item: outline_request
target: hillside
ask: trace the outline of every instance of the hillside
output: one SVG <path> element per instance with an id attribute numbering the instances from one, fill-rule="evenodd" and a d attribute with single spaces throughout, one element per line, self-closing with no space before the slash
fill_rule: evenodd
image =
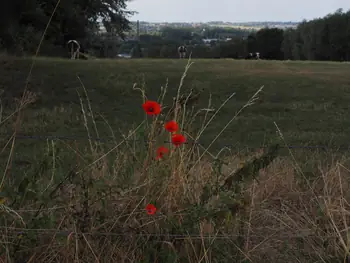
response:
<path id="1" fill-rule="evenodd" d="M 2 243 L 0 259 L 14 258 L 14 262 L 72 262 L 79 259 L 80 262 L 198 262 L 207 257 L 206 262 L 254 262 L 341 262 L 347 255 L 347 222 L 350 178 L 346 154 L 335 155 L 336 150 L 319 151 L 315 149 L 285 151 L 289 156 L 283 156 L 275 146 L 263 152 L 255 147 L 281 141 L 274 122 L 278 125 L 286 143 L 293 145 L 303 144 L 336 146 L 348 144 L 349 126 L 348 113 L 350 94 L 350 63 L 332 63 L 216 60 L 195 60 L 184 81 L 183 93 L 192 88 L 203 91 L 195 109 L 206 108 L 211 94 L 211 107 L 217 110 L 232 93 L 237 93 L 221 109 L 200 138 L 201 146 L 183 145 L 179 147 L 167 146 L 172 152 L 155 161 L 155 152 L 163 143 L 158 135 L 170 136 L 150 116 L 145 120 L 141 105 L 142 101 L 140 89 L 145 89 L 148 99 L 157 100 L 161 90 L 168 83 L 166 99 L 162 106 L 169 105 L 177 89 L 187 60 L 106 60 L 76 61 L 40 58 L 36 60 L 28 86 L 29 96 L 24 100 L 31 103 L 23 111 L 17 140 L 10 140 L 16 121 L 10 114 L 15 111 L 26 82 L 31 63 L 30 59 L 17 59 L 2 57 L 0 61 L 1 115 L 1 148 L 0 163 L 3 183 L 0 194 Z M 261 86 L 265 86 L 254 104 L 245 108 L 212 145 L 208 152 L 203 151 Z M 204 117 L 199 114 L 192 125 L 186 115 L 184 133 L 190 142 L 190 134 L 195 135 Z M 233 146 L 218 157 L 214 155 L 226 144 Z M 148 134 L 156 143 L 142 143 Z M 247 153 L 236 151 L 247 146 L 254 147 Z M 94 143 L 97 136 L 103 139 L 101 143 Z M 123 135 L 131 139 L 122 144 Z"/>
<path id="2" fill-rule="evenodd" d="M 289 144 L 347 144 L 350 127 L 350 122 L 347 117 L 350 97 L 350 87 L 349 64 L 333 63 L 321 63 L 213 60 L 195 60 L 186 77 L 183 88 L 185 92 L 194 87 L 203 89 L 197 108 L 207 107 L 210 92 L 212 96 L 212 104 L 215 109 L 232 93 L 237 92 L 233 99 L 223 107 L 202 138 L 204 144 L 209 142 L 216 134 L 262 85 L 264 88 L 256 104 L 245 109 L 240 116 L 221 136 L 214 147 L 219 148 L 227 144 L 258 146 L 276 139 L 276 131 L 273 121 L 278 124 Z M 20 132 L 33 134 L 38 132 L 53 135 L 85 135 L 85 129 L 81 122 L 72 120 L 81 115 L 79 98 L 77 92 L 83 93 L 78 75 L 84 84 L 91 102 L 101 134 L 107 137 L 111 135 L 104 122 L 97 114 L 102 114 L 113 128 L 127 129 L 132 125 L 140 122 L 144 118 L 140 106 L 142 101 L 140 92 L 132 89 L 134 83 L 138 83 L 139 88 L 144 82 L 149 99 L 156 100 L 160 92 L 160 87 L 165 85 L 168 77 L 169 87 L 165 102 L 169 104 L 176 91 L 187 61 L 175 60 L 132 60 L 128 61 L 112 60 L 78 61 L 47 59 L 39 59 L 35 65 L 30 83 L 29 89 L 38 95 L 37 101 L 24 112 L 25 121 Z M 4 91 L 2 98 L 4 104 L 10 106 L 14 98 L 21 96 L 29 69 L 30 60 L 7 60 L 2 59 L 0 86 Z M 55 114 L 55 121 L 46 121 L 35 124 L 39 119 L 33 120 L 32 115 L 42 111 L 40 118 L 45 118 L 45 114 L 50 115 Z M 65 109 L 60 113 L 54 113 L 55 109 L 60 108 Z"/>

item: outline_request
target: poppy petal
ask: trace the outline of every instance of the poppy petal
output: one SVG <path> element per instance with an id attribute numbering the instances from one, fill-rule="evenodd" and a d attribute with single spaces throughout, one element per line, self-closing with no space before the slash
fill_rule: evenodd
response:
<path id="1" fill-rule="evenodd" d="M 172 143 L 174 146 L 178 146 L 182 144 L 186 141 L 184 136 L 180 134 L 174 134 L 171 139 Z"/>
<path id="2" fill-rule="evenodd" d="M 145 101 L 142 105 L 143 110 L 144 110 L 147 115 L 157 115 L 159 114 L 161 110 L 160 106 L 157 102 L 153 101 Z"/>
<path id="3" fill-rule="evenodd" d="M 176 132 L 178 130 L 178 126 L 176 122 L 174 121 L 171 121 L 167 122 L 164 126 L 165 129 L 170 132 Z"/>
<path id="4" fill-rule="evenodd" d="M 156 209 L 154 205 L 150 204 L 146 205 L 145 209 L 147 214 L 150 215 L 154 214 L 156 211 Z"/>
<path id="5" fill-rule="evenodd" d="M 166 147 L 162 146 L 161 146 L 157 148 L 156 153 L 156 160 L 160 159 L 164 156 L 163 155 L 168 153 L 169 151 Z"/>

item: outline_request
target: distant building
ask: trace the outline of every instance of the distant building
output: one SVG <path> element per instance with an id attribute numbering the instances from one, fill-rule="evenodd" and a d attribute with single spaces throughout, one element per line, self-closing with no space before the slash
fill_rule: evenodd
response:
<path id="1" fill-rule="evenodd" d="M 215 38 L 212 39 L 202 39 L 205 44 L 209 44 L 213 42 L 217 42 L 219 40 Z"/>
<path id="2" fill-rule="evenodd" d="M 99 33 L 106 33 L 107 31 L 105 27 L 102 22 L 99 22 Z"/>
<path id="3" fill-rule="evenodd" d="M 232 40 L 232 38 L 228 38 L 220 39 L 214 38 L 210 39 L 208 38 L 206 39 L 202 39 L 203 43 L 209 46 L 211 43 L 222 42 L 227 42 Z"/>
<path id="4" fill-rule="evenodd" d="M 124 58 L 129 59 L 131 58 L 131 54 L 127 54 L 123 53 L 125 54 L 118 54 L 119 59 L 120 58 Z"/>

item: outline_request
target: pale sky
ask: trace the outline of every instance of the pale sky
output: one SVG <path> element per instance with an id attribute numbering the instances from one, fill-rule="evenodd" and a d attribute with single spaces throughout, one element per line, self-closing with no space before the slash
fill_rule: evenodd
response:
<path id="1" fill-rule="evenodd" d="M 127 4 L 129 9 L 140 13 L 130 18 L 132 20 L 138 20 L 152 22 L 203 22 L 214 21 L 237 22 L 266 21 L 300 21 L 304 19 L 308 20 L 326 15 L 335 12 L 338 8 L 342 8 L 347 12 L 350 8 L 350 0 L 133 0 Z"/>

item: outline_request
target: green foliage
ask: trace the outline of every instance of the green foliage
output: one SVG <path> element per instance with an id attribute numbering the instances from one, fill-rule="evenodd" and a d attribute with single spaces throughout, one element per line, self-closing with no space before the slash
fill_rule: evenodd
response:
<path id="1" fill-rule="evenodd" d="M 177 52 L 177 48 L 179 48 L 175 45 L 163 45 L 160 50 L 160 57 L 165 58 L 176 58 L 178 56 Z"/>
<path id="2" fill-rule="evenodd" d="M 350 59 L 349 39 L 350 35 L 350 11 L 344 12 L 341 10 L 338 11 L 325 17 L 312 20 L 307 22 L 303 21 L 296 29 L 292 29 L 285 31 L 283 45 L 283 49 L 285 58 L 292 59 L 322 60 L 343 61 L 349 61 Z"/>
<path id="3" fill-rule="evenodd" d="M 322 18 L 316 19 L 309 21 L 303 21 L 297 28 L 284 30 L 276 28 L 264 28 L 256 32 L 250 32 L 246 30 L 223 28 L 206 28 L 203 32 L 203 28 L 163 28 L 157 43 L 151 41 L 152 37 L 145 35 L 141 41 L 143 46 L 150 49 L 154 49 L 157 44 L 161 52 L 149 52 L 147 57 L 170 57 L 168 50 L 173 45 L 177 46 L 185 43 L 192 52 L 192 57 L 197 58 L 243 58 L 250 52 L 259 52 L 263 59 L 267 59 L 280 60 L 284 59 L 297 60 L 334 60 L 339 61 L 350 60 L 350 48 L 348 41 L 350 34 L 350 11 L 345 13 L 341 10 Z M 204 38 L 219 39 L 219 43 L 208 45 L 204 45 L 202 41 Z M 223 40 L 227 38 L 233 38 L 228 43 Z"/>
<path id="4" fill-rule="evenodd" d="M 283 55 L 281 47 L 282 45 L 284 34 L 284 33 L 282 29 L 274 28 L 271 29 L 262 29 L 260 30 L 256 33 L 257 49 L 262 55 L 264 59 L 270 59 L 279 60 L 283 59 Z"/>
<path id="5" fill-rule="evenodd" d="M 88 35 L 92 33 L 99 25 L 98 19 L 101 19 L 108 32 L 112 32 L 115 35 L 124 36 L 124 31 L 130 29 L 129 22 L 126 17 L 133 12 L 126 11 L 126 2 L 129 0 L 95 0 L 87 2 L 79 0 L 73 1 L 60 1 L 56 11 L 45 35 L 45 40 L 60 48 L 65 47 L 67 41 L 71 39 L 75 39 L 86 44 Z M 24 53 L 33 54 L 38 46 L 40 39 L 55 8 L 57 1 L 51 0 L 47 1 L 39 0 L 20 1 L 16 0 L 15 1 L 3 2 L 0 7 L 0 39 L 3 47 L 10 52 Z"/>
<path id="6" fill-rule="evenodd" d="M 297 28 L 284 30 L 276 28 L 264 28 L 256 32 L 249 32 L 245 30 L 221 28 L 208 28 L 203 32 L 201 28 L 196 29 L 184 28 L 163 28 L 161 32 L 161 39 L 159 39 L 157 45 L 161 46 L 160 53 L 156 52 L 148 52 L 147 57 L 162 57 L 167 58 L 172 57 L 169 50 L 175 45 L 186 44 L 192 53 L 192 57 L 197 58 L 244 58 L 248 53 L 259 52 L 262 59 L 267 59 L 280 60 L 284 59 L 297 60 L 350 60 L 350 48 L 348 41 L 350 34 L 350 11 L 343 13 L 340 9 L 338 11 L 323 18 L 316 19 L 309 21 L 303 21 Z M 156 47 L 150 47 L 152 37 L 143 37 L 142 45 L 147 48 L 153 49 Z M 206 45 L 201 41 L 205 38 L 220 39 L 217 43 Z M 227 38 L 232 38 L 232 41 L 223 41 Z M 162 40 L 164 45 L 159 44 Z"/>
<path id="7" fill-rule="evenodd" d="M 348 42 L 350 35 L 350 11 L 344 13 L 341 9 L 324 17 L 300 23 L 297 28 L 293 29 L 264 28 L 258 31 L 234 28 L 215 27 L 205 28 L 201 27 L 193 28 L 187 27 L 181 28 L 163 27 L 160 31 L 140 35 L 139 47 L 123 47 L 119 53 L 133 53 L 131 57 L 168 58 L 177 58 L 177 46 L 185 44 L 192 53 L 194 58 L 245 58 L 248 53 L 260 52 L 261 58 L 277 60 L 287 59 L 292 60 L 317 60 L 350 61 L 350 46 Z M 80 0 L 73 1 L 61 1 L 46 33 L 45 40 L 42 45 L 41 54 L 47 56 L 67 57 L 65 45 L 69 39 L 77 39 L 83 46 L 83 53 L 88 52 L 95 56 L 112 58 L 116 57 L 122 40 L 126 35 L 124 34 L 131 29 L 127 16 L 133 12 L 126 10 L 126 5 L 129 0 L 93 0 L 87 4 Z M 15 0 L 0 6 L 0 48 L 14 54 L 31 54 L 35 52 L 47 23 L 54 9 L 56 1 L 29 0 L 23 4 L 19 0 Z M 207 45 L 203 44 L 204 38 L 218 39 L 218 43 Z M 107 32 L 103 33 L 99 32 L 99 17 Z M 232 41 L 225 41 L 230 37 Z"/>
<path id="8" fill-rule="evenodd" d="M 142 57 L 142 53 L 141 48 L 139 44 L 140 43 L 136 43 L 132 48 L 130 54 L 131 52 L 131 57 L 134 58 L 140 58 Z"/>

